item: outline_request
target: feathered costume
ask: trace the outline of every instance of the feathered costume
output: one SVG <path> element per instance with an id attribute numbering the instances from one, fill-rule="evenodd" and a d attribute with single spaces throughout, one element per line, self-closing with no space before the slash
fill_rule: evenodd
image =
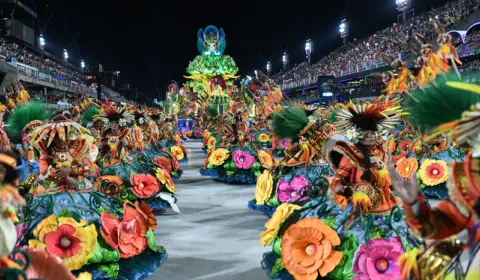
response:
<path id="1" fill-rule="evenodd" d="M 444 279 L 476 279 L 480 274 L 480 234 L 478 230 L 480 211 L 479 204 L 480 196 L 478 164 L 479 122 L 480 86 L 468 82 L 469 78 L 478 81 L 478 74 L 461 80 L 455 74 L 450 74 L 445 80 L 437 79 L 435 87 L 431 87 L 424 91 L 418 91 L 414 93 L 416 100 L 408 100 L 408 109 L 411 114 L 412 122 L 423 130 L 428 130 L 429 138 L 444 133 L 449 133 L 454 141 L 459 145 L 465 145 L 470 150 L 464 161 L 453 162 L 451 166 L 430 175 L 436 178 L 441 175 L 448 177 L 447 186 L 450 196 L 435 207 L 431 207 L 426 201 L 423 194 L 419 192 L 418 197 L 412 205 L 404 203 L 407 216 L 407 222 L 416 234 L 429 240 L 420 251 L 412 251 L 402 257 L 400 261 L 402 265 L 402 277 L 410 279 L 436 279 L 440 277 Z M 455 235 L 465 229 L 469 233 L 467 244 L 463 245 Z M 461 250 L 464 246 L 469 250 Z M 467 258 L 461 257 L 462 252 Z"/>

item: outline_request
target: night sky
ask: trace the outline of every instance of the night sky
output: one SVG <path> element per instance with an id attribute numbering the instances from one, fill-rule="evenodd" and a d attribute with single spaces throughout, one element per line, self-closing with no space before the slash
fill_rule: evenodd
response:
<path id="1" fill-rule="evenodd" d="M 60 56 L 63 48 L 68 48 L 71 63 L 78 64 L 82 57 L 87 64 L 92 61 L 98 61 L 103 65 L 105 70 L 121 71 L 121 83 L 129 83 L 131 87 L 138 88 L 153 98 L 163 97 L 170 80 L 184 81 L 183 76 L 188 63 L 197 55 L 196 38 L 197 30 L 211 24 L 224 29 L 226 34 L 227 45 L 225 53 L 233 57 L 240 69 L 240 74 L 244 75 L 252 72 L 256 69 L 265 69 L 267 61 L 271 61 L 275 73 L 281 68 L 281 56 L 285 50 L 289 55 L 291 63 L 299 63 L 304 60 L 304 41 L 310 38 L 313 42 L 312 63 L 342 44 L 338 32 L 338 26 L 341 20 L 346 17 L 350 27 L 350 38 L 362 38 L 390 25 L 397 20 L 398 13 L 395 8 L 394 0 L 336 0 L 328 2 L 323 0 L 300 0 L 290 1 L 290 5 L 281 5 L 282 1 L 192 1 L 172 0 L 166 1 L 140 0 L 134 1 L 90 0 L 22 0 L 39 13 L 35 28 L 42 30 L 47 43 L 46 50 Z M 417 13 L 446 2 L 448 0 L 414 0 L 414 8 Z"/>

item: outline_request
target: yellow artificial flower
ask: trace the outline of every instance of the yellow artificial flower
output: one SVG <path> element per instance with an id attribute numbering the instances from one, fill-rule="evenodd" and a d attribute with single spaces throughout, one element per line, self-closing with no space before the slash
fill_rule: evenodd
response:
<path id="1" fill-rule="evenodd" d="M 90 273 L 86 272 L 83 272 L 79 274 L 77 278 L 77 280 L 92 280 L 92 275 Z"/>
<path id="2" fill-rule="evenodd" d="M 229 156 L 229 152 L 228 150 L 223 148 L 219 148 L 219 149 L 214 150 L 211 154 L 208 159 L 208 162 L 215 166 L 219 166 L 223 164 L 228 158 Z"/>
<path id="3" fill-rule="evenodd" d="M 265 225 L 266 230 L 260 234 L 260 242 L 262 246 L 271 245 L 278 233 L 278 231 L 282 223 L 295 211 L 301 209 L 301 207 L 297 205 L 284 203 L 277 207 L 275 212 L 270 219 Z"/>
<path id="4" fill-rule="evenodd" d="M 204 138 L 208 138 L 212 135 L 211 134 L 208 130 L 204 130 L 202 134 L 202 137 Z"/>
<path id="5" fill-rule="evenodd" d="M 260 142 L 264 143 L 270 141 L 270 136 L 264 133 L 260 133 L 258 137 L 259 141 Z"/>
<path id="6" fill-rule="evenodd" d="M 207 143 L 208 150 L 213 150 L 215 148 L 216 142 L 216 138 L 214 137 L 210 137 Z"/>
<path id="7" fill-rule="evenodd" d="M 52 215 L 43 220 L 36 228 L 33 233 L 37 239 L 29 240 L 29 246 L 36 249 L 43 249 L 49 254 L 58 256 L 69 270 L 78 270 L 84 266 L 94 253 L 97 241 L 97 232 L 94 224 L 87 226 L 87 223 L 84 219 L 77 223 L 73 218 L 65 217 L 58 218 Z"/>
<path id="8" fill-rule="evenodd" d="M 179 147 L 174 145 L 174 146 L 171 147 L 170 150 L 171 153 L 176 155 L 177 160 L 181 160 L 184 159 L 184 155 L 185 157 L 183 150 Z"/>
<path id="9" fill-rule="evenodd" d="M 448 176 L 447 171 L 447 163 L 443 160 L 439 160 L 425 159 L 421 164 L 418 173 L 421 180 L 424 185 L 429 186 L 434 186 L 446 182 Z"/>
<path id="10" fill-rule="evenodd" d="M 255 196 L 256 204 L 259 205 L 264 205 L 268 200 L 270 197 L 272 193 L 273 187 L 273 177 L 270 171 L 266 170 L 264 170 L 263 174 L 260 175 L 257 180 L 255 192 Z"/>
<path id="11" fill-rule="evenodd" d="M 259 160 L 264 168 L 271 168 L 275 166 L 275 160 L 272 154 L 269 152 L 263 150 L 259 150 L 257 154 L 258 154 L 258 156 Z"/>
<path id="12" fill-rule="evenodd" d="M 154 169 L 156 178 L 160 181 L 159 182 L 167 188 L 167 190 L 174 194 L 175 190 L 175 184 L 174 184 L 170 175 L 166 169 L 162 168 L 156 168 Z"/>

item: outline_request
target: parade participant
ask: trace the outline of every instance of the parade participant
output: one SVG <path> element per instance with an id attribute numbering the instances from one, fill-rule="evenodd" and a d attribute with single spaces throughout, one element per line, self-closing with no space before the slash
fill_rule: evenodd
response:
<path id="1" fill-rule="evenodd" d="M 330 185 L 332 196 L 338 205 L 345 208 L 350 200 L 355 204 L 361 203 L 364 211 L 375 213 L 387 212 L 400 202 L 390 191 L 391 184 L 386 167 L 388 155 L 384 142 L 379 134 L 383 130 L 392 128 L 400 122 L 403 111 L 395 104 L 395 100 L 387 101 L 381 104 L 381 97 L 367 105 L 357 105 L 352 102 L 346 105 L 340 104 L 341 109 L 337 112 L 335 126 L 338 133 L 352 133 L 354 143 L 340 141 L 335 144 L 326 157 L 335 171 L 335 175 Z"/>
<path id="2" fill-rule="evenodd" d="M 0 149 L 3 150 L 11 150 L 11 147 L 10 140 L 6 131 L 4 130 L 3 125 L 3 118 L 7 108 L 2 104 L 0 102 Z"/>
<path id="3" fill-rule="evenodd" d="M 450 74 L 446 79 L 436 79 L 437 86 L 415 93 L 416 100 L 407 100 L 407 107 L 413 123 L 425 129 L 434 129 L 429 134 L 433 136 L 449 132 L 455 142 L 459 145 L 468 145 L 471 149 L 464 161 L 452 163 L 449 169 L 439 165 L 433 166 L 428 170 L 430 178 L 448 178 L 447 183 L 449 197 L 441 201 L 435 208 L 429 205 L 418 188 L 419 183 L 416 176 L 412 176 L 406 179 L 398 175 L 393 164 L 389 167 L 393 186 L 397 195 L 402 199 L 407 216 L 407 222 L 413 232 L 427 240 L 426 246 L 418 250 L 414 250 L 401 259 L 403 276 L 412 279 L 456 279 L 474 279 L 475 274 L 478 278 L 480 265 L 479 250 L 480 233 L 478 229 L 480 212 L 478 207 L 480 195 L 478 172 L 475 167 L 477 163 L 479 154 L 478 147 L 479 139 L 478 110 L 480 102 L 480 92 L 477 85 L 462 82 L 454 75 Z M 464 230 L 468 232 L 467 250 L 463 252 L 469 256 L 466 266 L 462 259 L 462 242 L 454 236 Z"/>

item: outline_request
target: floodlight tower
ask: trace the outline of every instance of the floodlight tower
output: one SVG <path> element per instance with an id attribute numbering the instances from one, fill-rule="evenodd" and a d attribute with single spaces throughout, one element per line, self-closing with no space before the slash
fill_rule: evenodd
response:
<path id="1" fill-rule="evenodd" d="M 286 70 L 288 65 L 288 56 L 286 52 L 285 51 L 282 57 L 283 69 L 284 70 Z"/>
<path id="2" fill-rule="evenodd" d="M 46 44 L 45 37 L 44 39 L 43 34 L 40 34 L 39 39 L 39 45 L 40 49 L 44 50 Z"/>
<path id="3" fill-rule="evenodd" d="M 407 18 L 407 13 L 409 10 L 410 9 L 412 0 L 395 0 L 396 7 L 398 11 L 402 12 L 403 16 L 403 21 L 406 22 Z"/>
<path id="4" fill-rule="evenodd" d="M 343 39 L 344 44 L 346 44 L 348 35 L 348 24 L 345 18 L 344 20 L 342 20 L 339 27 L 339 31 L 342 39 Z"/>
<path id="5" fill-rule="evenodd" d="M 311 55 L 313 44 L 312 46 L 312 41 L 309 39 L 308 39 L 305 44 L 306 59 L 310 65 L 311 62 Z"/>
<path id="6" fill-rule="evenodd" d="M 271 62 L 267 62 L 266 68 L 267 72 L 267 75 L 270 76 L 271 72 Z"/>
<path id="7" fill-rule="evenodd" d="M 66 49 L 63 49 L 63 57 L 65 62 L 67 62 L 69 57 L 68 52 Z"/>

